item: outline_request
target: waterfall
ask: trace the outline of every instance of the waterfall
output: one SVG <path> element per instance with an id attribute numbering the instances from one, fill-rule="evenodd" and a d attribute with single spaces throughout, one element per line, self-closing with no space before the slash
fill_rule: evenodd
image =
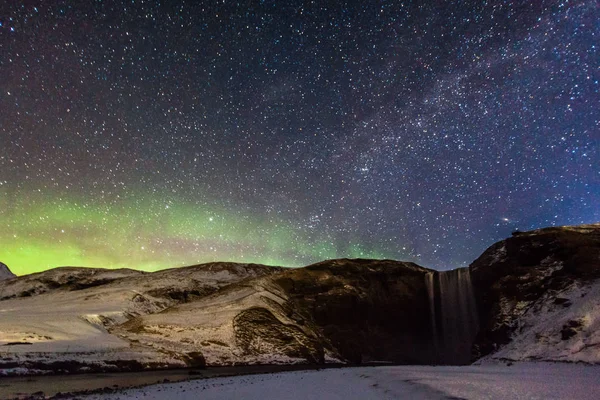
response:
<path id="1" fill-rule="evenodd" d="M 451 364 L 458 365 L 471 363 L 471 349 L 478 327 L 477 311 L 470 276 L 470 271 L 467 267 L 453 270 L 427 273 L 425 277 L 426 285 L 429 298 L 432 339 L 436 362 L 440 364 Z"/>
<path id="2" fill-rule="evenodd" d="M 432 334 L 432 341 L 434 354 L 436 359 L 438 358 L 438 341 L 439 341 L 437 329 L 436 316 L 435 294 L 434 279 L 434 272 L 430 272 L 425 275 L 426 282 L 426 286 L 428 294 L 429 301 L 430 317 L 431 328 Z"/>

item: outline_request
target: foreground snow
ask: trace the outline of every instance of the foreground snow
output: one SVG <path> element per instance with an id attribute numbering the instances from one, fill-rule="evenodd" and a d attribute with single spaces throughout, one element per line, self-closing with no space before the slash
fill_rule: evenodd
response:
<path id="1" fill-rule="evenodd" d="M 462 367 L 439 367 L 405 366 L 335 369 L 209 379 L 151 386 L 106 394 L 82 397 L 89 400 L 112 399 L 198 399 L 209 400 L 232 399 L 258 400 L 273 399 L 303 400 L 316 398 L 348 400 L 357 399 L 444 399 L 453 398 L 476 399 L 600 399 L 600 367 L 570 364 L 524 363 L 511 366 L 501 365 L 485 365 Z"/>

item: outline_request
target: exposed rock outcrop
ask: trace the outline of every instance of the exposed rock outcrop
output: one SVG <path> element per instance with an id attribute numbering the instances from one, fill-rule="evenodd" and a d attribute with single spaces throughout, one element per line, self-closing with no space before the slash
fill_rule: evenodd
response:
<path id="1" fill-rule="evenodd" d="M 471 274 L 479 307 L 479 314 L 482 324 L 474 346 L 474 359 L 488 355 L 492 357 L 523 360 L 548 360 L 600 362 L 600 244 L 600 224 L 569 227 L 546 228 L 529 232 L 517 232 L 512 237 L 491 246 L 471 265 Z"/>
<path id="2" fill-rule="evenodd" d="M 340 358 L 354 363 L 380 361 L 419 364 L 436 362 L 431 342 L 432 338 L 429 315 L 428 298 L 424 276 L 430 271 L 415 264 L 388 260 L 353 260 L 344 259 L 326 261 L 303 268 L 289 271 L 272 277 L 273 282 L 285 292 L 288 300 L 285 304 L 307 323 L 314 324 L 320 333 L 333 347 Z"/>
<path id="3" fill-rule="evenodd" d="M 8 267 L 8 266 L 1 262 L 0 263 L 0 280 L 5 280 L 10 279 L 16 277 L 16 275 L 12 273 Z"/>

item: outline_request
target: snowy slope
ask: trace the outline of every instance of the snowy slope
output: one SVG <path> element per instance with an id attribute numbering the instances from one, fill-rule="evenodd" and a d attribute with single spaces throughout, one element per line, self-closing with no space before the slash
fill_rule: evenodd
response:
<path id="1" fill-rule="evenodd" d="M 474 350 L 487 359 L 537 360 L 600 363 L 600 224 L 592 224 L 573 227 L 555 227 L 526 232 L 518 232 L 508 239 L 491 246 L 471 266 L 471 273 L 477 294 L 482 322 Z"/>
<path id="2" fill-rule="evenodd" d="M 208 365 L 257 364 L 269 364 L 306 362 L 307 358 L 313 362 L 323 361 L 324 354 L 319 354 L 319 343 L 327 341 L 307 325 L 300 326 L 286 314 L 284 306 L 288 296 L 278 288 L 270 284 L 267 279 L 257 279 L 242 285 L 237 285 L 222 290 L 214 295 L 191 302 L 172 307 L 160 313 L 142 316 L 115 328 L 112 333 L 130 341 L 137 341 L 160 351 L 169 352 L 184 352 L 201 351 Z M 251 325 L 257 319 L 264 331 Z"/>
<path id="3" fill-rule="evenodd" d="M 123 369 L 114 361 L 119 360 L 135 360 L 140 363 L 158 365 L 185 366 L 184 362 L 130 343 L 110 334 L 107 327 L 115 323 L 125 322 L 132 314 L 138 315 L 142 313 L 158 311 L 167 306 L 165 302 L 145 297 L 133 288 L 126 290 L 118 288 L 105 288 L 101 286 L 75 291 L 59 290 L 38 295 L 0 301 L 0 344 L 3 356 L 1 364 L 11 365 L 15 363 L 35 370 L 56 369 L 79 371 L 89 369 L 100 370 Z M 54 362 L 66 362 L 74 365 L 53 366 Z"/>
<path id="4" fill-rule="evenodd" d="M 118 279 L 143 274 L 143 272 L 127 269 L 118 269 L 114 270 L 94 268 L 63 267 L 18 277 L 18 279 L 7 280 L 0 282 L 0 300 L 18 297 L 28 297 L 52 291 L 63 290 L 79 290 L 89 287 L 100 286 Z"/>
<path id="5" fill-rule="evenodd" d="M 0 365 L 27 364 L 32 368 L 53 370 L 52 362 L 67 361 L 77 364 L 71 368 L 76 371 L 82 363 L 84 368 L 107 369 L 139 368 L 138 363 L 150 366 L 186 366 L 191 361 L 185 352 L 161 352 L 139 343 L 124 340 L 110 333 L 112 327 L 144 314 L 155 313 L 198 296 L 213 292 L 224 286 L 249 278 L 277 272 L 277 268 L 242 264 L 215 263 L 154 273 L 141 273 L 129 270 L 104 270 L 77 268 L 61 268 L 0 283 L 0 323 L 0 344 L 3 356 Z M 114 360 L 136 360 L 132 365 L 116 365 Z"/>
<path id="6" fill-rule="evenodd" d="M 594 363 L 600 363 L 600 281 L 596 281 L 585 285 L 576 283 L 560 292 L 548 292 L 535 301 L 518 304 L 518 308 L 522 309 L 522 315 L 516 320 L 517 326 L 509 342 L 486 359 L 563 361 Z"/>

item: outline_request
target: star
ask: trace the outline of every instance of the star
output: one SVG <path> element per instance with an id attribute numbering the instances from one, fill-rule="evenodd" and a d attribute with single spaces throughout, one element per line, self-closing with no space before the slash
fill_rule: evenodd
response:
<path id="1" fill-rule="evenodd" d="M 489 245 L 510 235 L 516 220 L 521 230 L 600 221 L 599 75 L 598 35 L 597 6 L 595 1 L 543 2 L 468 1 L 464 2 L 401 2 L 343 1 L 333 6 L 320 2 L 133 2 L 120 0 L 109 2 L 46 2 L 38 5 L 10 1 L 0 20 L 0 121 L 0 259 L 19 274 L 65 265 L 152 270 L 212 261 L 244 261 L 298 267 L 330 258 L 357 257 L 401 259 L 440 269 L 467 265 Z"/>

